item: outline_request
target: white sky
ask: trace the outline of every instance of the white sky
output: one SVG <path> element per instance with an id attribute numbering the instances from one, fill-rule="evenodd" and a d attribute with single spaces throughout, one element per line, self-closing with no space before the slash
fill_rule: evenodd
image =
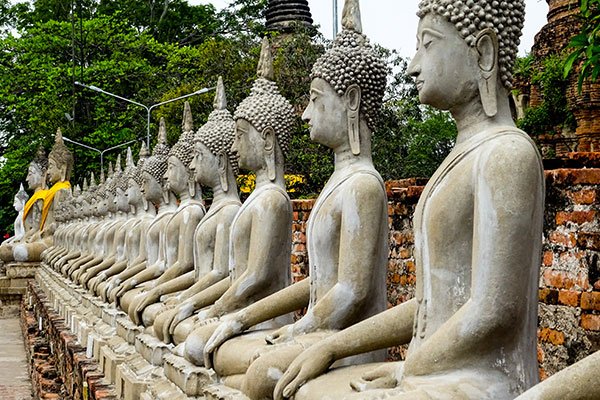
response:
<path id="1" fill-rule="evenodd" d="M 416 14 L 419 0 L 361 0 L 361 8 L 364 33 L 374 42 L 378 43 L 387 48 L 398 50 L 403 57 L 412 57 L 416 44 L 416 33 L 418 21 Z M 528 53 L 533 45 L 534 37 L 546 23 L 547 19 L 548 6 L 545 0 L 526 0 L 526 21 L 520 51 L 522 55 Z M 333 34 L 332 0 L 308 0 L 316 24 L 320 25 L 321 31 L 326 38 L 331 38 Z M 188 0 L 192 4 L 203 4 L 212 3 L 218 10 L 230 4 L 230 0 Z M 338 0 L 339 15 L 341 16 L 344 0 Z"/>

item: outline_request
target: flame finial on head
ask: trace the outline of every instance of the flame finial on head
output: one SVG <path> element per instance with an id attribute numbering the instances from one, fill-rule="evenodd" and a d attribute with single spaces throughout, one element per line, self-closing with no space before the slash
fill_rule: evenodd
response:
<path id="1" fill-rule="evenodd" d="M 274 80 L 274 71 L 272 50 L 268 38 L 264 37 L 262 41 L 260 57 L 258 65 L 257 74 L 259 78 L 263 78 L 272 81 Z"/>
<path id="2" fill-rule="evenodd" d="M 344 6 L 342 16 L 342 26 L 344 29 L 351 30 L 358 33 L 362 33 L 362 24 L 360 8 L 359 0 L 346 0 Z"/>
<path id="3" fill-rule="evenodd" d="M 143 142 L 142 143 L 141 148 L 139 154 L 139 159 L 143 159 L 147 158 L 150 154 L 147 146 L 145 141 Z"/>
<path id="4" fill-rule="evenodd" d="M 214 109 L 215 110 L 226 110 L 227 108 L 227 101 L 224 84 L 222 76 L 219 76 L 217 85 L 215 98 L 213 103 Z"/>
<path id="5" fill-rule="evenodd" d="M 122 167 L 121 154 L 119 153 L 116 160 L 114 173 L 121 173 L 122 171 Z"/>
<path id="6" fill-rule="evenodd" d="M 190 104 L 187 100 L 184 104 L 184 109 L 182 125 L 182 131 L 185 132 L 193 131 L 193 118 Z"/>
<path id="7" fill-rule="evenodd" d="M 132 153 L 131 147 L 129 147 L 127 148 L 126 159 L 126 169 L 130 168 L 134 168 L 135 166 Z"/>

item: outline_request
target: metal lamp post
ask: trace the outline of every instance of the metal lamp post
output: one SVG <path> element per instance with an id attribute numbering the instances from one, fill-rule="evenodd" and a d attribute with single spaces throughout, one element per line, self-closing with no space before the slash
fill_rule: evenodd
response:
<path id="1" fill-rule="evenodd" d="M 66 137 L 63 137 L 63 140 L 68 142 L 88 149 L 94 151 L 98 152 L 100 154 L 101 162 L 101 170 L 103 170 L 103 166 L 104 154 L 115 149 L 125 146 L 138 141 L 139 140 L 132 140 L 112 147 L 102 150 L 100 150 L 91 146 L 72 140 Z"/>
<path id="2" fill-rule="evenodd" d="M 210 87 L 201 89 L 189 94 L 148 106 L 124 97 L 108 92 L 102 89 L 92 85 L 87 85 L 76 81 L 75 84 L 82 87 L 107 95 L 111 96 L 132 104 L 139 106 L 143 108 L 147 111 L 147 138 L 146 138 L 148 149 L 150 146 L 150 131 L 151 113 L 153 109 L 166 104 L 187 98 L 193 96 L 206 93 L 217 88 L 215 87 Z"/>

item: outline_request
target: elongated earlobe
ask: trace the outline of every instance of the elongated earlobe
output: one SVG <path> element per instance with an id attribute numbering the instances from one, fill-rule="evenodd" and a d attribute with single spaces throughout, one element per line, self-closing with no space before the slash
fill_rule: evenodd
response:
<path id="1" fill-rule="evenodd" d="M 220 183 L 221 187 L 224 192 L 228 192 L 229 189 L 228 182 L 227 166 L 228 160 L 227 156 L 224 152 L 220 152 L 218 156 L 218 168 Z"/>
<path id="2" fill-rule="evenodd" d="M 275 156 L 275 134 L 272 128 L 268 127 L 263 131 L 262 135 L 265 142 L 264 150 L 265 152 L 265 158 L 268 176 L 269 180 L 275 181 L 276 177 Z"/>
<path id="3" fill-rule="evenodd" d="M 484 111 L 488 117 L 493 117 L 497 114 L 498 108 L 497 102 L 498 76 L 498 48 L 499 48 L 497 35 L 493 29 L 487 28 L 479 33 L 476 39 L 476 47 L 478 54 L 478 65 L 480 70 L 481 78 L 479 81 L 479 91 Z"/>
<path id="4" fill-rule="evenodd" d="M 348 110 L 347 114 L 348 122 L 348 133 L 351 150 L 354 155 L 360 155 L 360 115 L 361 93 L 360 87 L 356 84 L 350 86 L 346 91 L 345 98 L 346 96 Z"/>

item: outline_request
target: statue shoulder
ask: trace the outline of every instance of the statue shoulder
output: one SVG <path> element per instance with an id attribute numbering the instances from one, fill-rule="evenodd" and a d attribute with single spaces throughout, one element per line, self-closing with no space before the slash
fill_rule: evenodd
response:
<path id="1" fill-rule="evenodd" d="M 482 144 L 482 148 L 479 152 L 479 161 L 477 164 L 478 170 L 492 178 L 501 180 L 508 179 L 514 180 L 520 177 L 543 177 L 543 168 L 541 156 L 534 142 L 527 134 L 515 127 L 500 134 L 496 135 L 489 140 Z"/>

